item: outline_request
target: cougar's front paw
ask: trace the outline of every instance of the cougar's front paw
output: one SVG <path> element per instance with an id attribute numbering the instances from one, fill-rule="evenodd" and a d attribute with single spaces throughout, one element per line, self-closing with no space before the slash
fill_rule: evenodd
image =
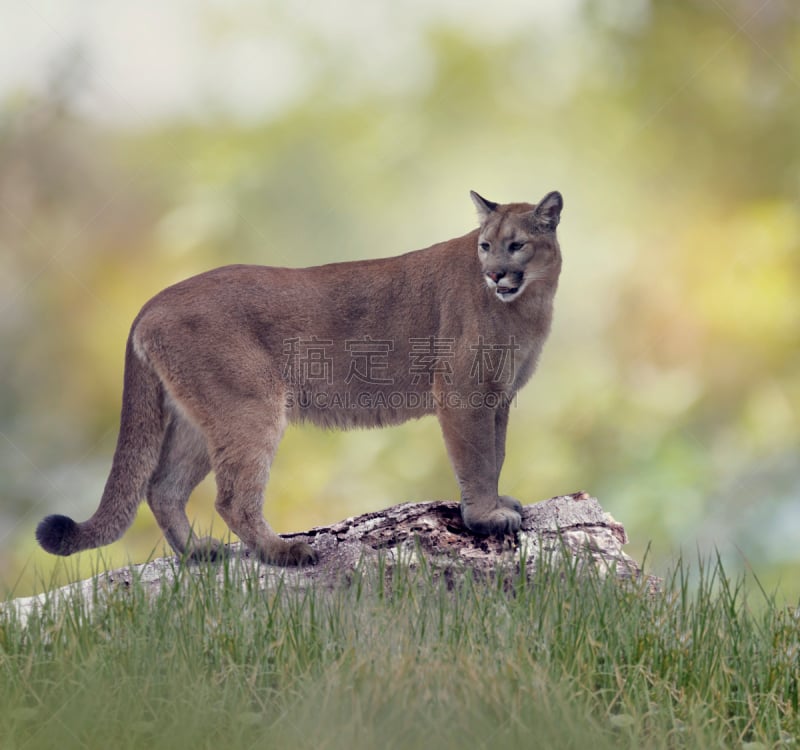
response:
<path id="1" fill-rule="evenodd" d="M 485 513 L 477 513 L 473 510 L 462 507 L 462 517 L 467 528 L 475 534 L 484 535 L 504 535 L 517 532 L 521 526 L 521 516 L 517 511 L 508 507 L 502 506 Z"/>
<path id="2" fill-rule="evenodd" d="M 515 497 L 502 495 L 498 499 L 499 506 L 502 507 L 508 508 L 514 511 L 519 514 L 523 513 L 522 512 L 522 504 Z"/>

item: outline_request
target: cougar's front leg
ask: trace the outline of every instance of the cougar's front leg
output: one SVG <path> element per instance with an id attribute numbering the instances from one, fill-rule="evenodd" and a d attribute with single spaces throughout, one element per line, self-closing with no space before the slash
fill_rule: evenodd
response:
<path id="1" fill-rule="evenodd" d="M 462 516 L 466 526 L 475 533 L 484 535 L 513 533 L 520 528 L 521 519 L 518 511 L 500 502 L 497 489 L 498 470 L 496 440 L 496 410 L 483 407 L 475 409 L 440 409 L 437 415 L 441 425 L 448 453 L 460 487 Z"/>
<path id="2" fill-rule="evenodd" d="M 499 485 L 499 479 L 505 456 L 505 447 L 507 427 L 509 418 L 509 404 L 504 402 L 497 409 L 495 413 L 495 453 L 496 471 Z M 518 500 L 510 496 L 504 495 L 499 495 L 499 501 L 500 505 L 507 507 L 518 513 L 522 513 L 522 505 Z"/>

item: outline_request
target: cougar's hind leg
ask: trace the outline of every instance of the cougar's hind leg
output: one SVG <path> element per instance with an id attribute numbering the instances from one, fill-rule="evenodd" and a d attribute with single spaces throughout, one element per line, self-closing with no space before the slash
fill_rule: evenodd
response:
<path id="1" fill-rule="evenodd" d="M 199 429 L 183 416 L 174 411 L 167 430 L 158 465 L 149 483 L 147 494 L 148 503 L 169 544 L 178 555 L 187 555 L 194 559 L 216 559 L 224 549 L 222 543 L 209 537 L 199 538 L 194 535 L 186 513 L 185 508 L 192 491 L 210 471 L 211 466 L 205 438 Z"/>
<path id="2" fill-rule="evenodd" d="M 211 461 L 217 484 L 216 508 L 231 530 L 239 537 L 249 550 L 265 562 L 283 565 L 302 565 L 314 563 L 318 557 L 314 549 L 304 542 L 290 542 L 281 538 L 268 524 L 263 516 L 264 493 L 271 463 L 286 424 L 283 400 L 273 398 L 268 401 L 254 399 L 246 403 L 232 403 L 222 411 L 225 415 L 224 425 L 213 424 L 209 426 L 208 435 L 211 448 Z"/>

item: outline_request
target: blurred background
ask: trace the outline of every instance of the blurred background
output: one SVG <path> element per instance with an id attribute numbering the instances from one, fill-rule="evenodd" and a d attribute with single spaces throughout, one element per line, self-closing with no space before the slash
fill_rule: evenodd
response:
<path id="1" fill-rule="evenodd" d="M 394 254 L 466 233 L 476 225 L 470 188 L 495 201 L 535 201 L 555 188 L 566 198 L 559 234 L 565 261 L 552 334 L 535 378 L 521 393 L 511 419 L 502 489 L 527 503 L 585 488 L 629 530 L 629 552 L 662 573 L 677 556 L 720 553 L 733 570 L 752 567 L 766 587 L 791 600 L 800 592 L 800 7 L 792 0 L 549 0 L 540 2 L 215 0 L 152 3 L 2 0 L 0 35 L 0 591 L 21 594 L 70 574 L 34 545 L 34 525 L 50 511 L 85 519 L 97 506 L 117 437 L 124 345 L 130 324 L 143 302 L 167 284 L 232 261 L 297 266 Z M 434 418 L 388 430 L 345 434 L 291 427 L 277 452 L 265 513 L 279 531 L 299 530 L 398 502 L 457 497 L 456 486 Z M 103 565 L 142 560 L 165 544 L 145 504 L 124 540 L 102 550 Z M 189 507 L 198 527 L 226 532 L 214 510 L 211 478 L 197 490 Z M 80 563 L 88 574 L 98 554 L 83 553 Z"/>

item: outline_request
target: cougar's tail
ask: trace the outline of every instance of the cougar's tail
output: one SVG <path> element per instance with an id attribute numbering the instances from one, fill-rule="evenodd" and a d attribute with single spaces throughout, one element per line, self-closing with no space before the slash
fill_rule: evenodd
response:
<path id="1" fill-rule="evenodd" d="M 127 342 L 120 430 L 111 470 L 98 508 L 89 520 L 79 524 L 64 515 L 51 515 L 41 521 L 36 530 L 36 539 L 45 550 L 51 553 L 66 556 L 82 550 L 99 547 L 119 539 L 132 522 L 139 504 L 146 491 L 149 480 L 157 466 L 166 428 L 166 416 L 163 397 L 163 386 L 151 366 L 140 358 L 134 349 L 132 330 Z"/>

